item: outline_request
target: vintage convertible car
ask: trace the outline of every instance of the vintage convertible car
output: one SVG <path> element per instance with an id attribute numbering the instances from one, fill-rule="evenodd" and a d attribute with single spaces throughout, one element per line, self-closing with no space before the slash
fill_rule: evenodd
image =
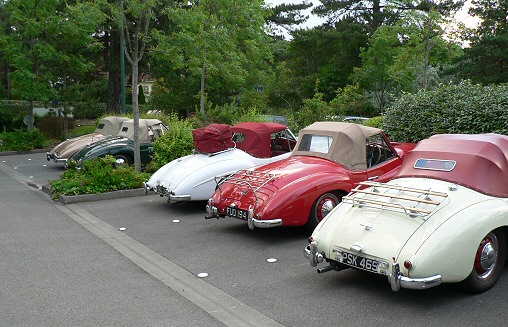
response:
<path id="1" fill-rule="evenodd" d="M 232 174 L 239 169 L 243 169 L 280 160 L 288 157 L 296 142 L 296 138 L 287 126 L 275 123 L 245 122 L 233 126 L 223 125 L 230 129 L 229 138 L 229 145 L 223 148 L 222 146 L 213 151 L 199 151 L 200 145 L 209 141 L 205 139 L 197 140 L 194 132 L 195 153 L 172 161 L 157 170 L 145 184 L 145 190 L 158 192 L 161 197 L 166 196 L 170 204 L 182 201 L 207 201 L 216 189 L 216 180 Z M 211 125 L 205 128 L 216 128 Z"/>
<path id="2" fill-rule="evenodd" d="M 116 136 L 109 136 L 99 141 L 89 145 L 74 153 L 69 159 L 77 163 L 77 166 L 79 167 L 86 161 L 99 157 L 103 157 L 109 155 L 121 160 L 129 165 L 134 163 L 134 120 L 130 119 L 123 122 L 119 132 Z M 141 164 L 148 164 L 151 160 L 152 148 L 152 144 L 155 140 L 163 135 L 168 129 L 160 120 L 154 119 L 139 119 L 139 135 Z M 69 166 L 67 161 L 66 166 Z"/>
<path id="3" fill-rule="evenodd" d="M 70 156 L 87 145 L 88 145 L 101 140 L 110 135 L 116 135 L 120 131 L 121 123 L 129 119 L 128 117 L 123 117 L 109 116 L 99 120 L 99 122 L 93 134 L 92 133 L 69 139 L 57 145 L 46 154 L 48 161 L 52 160 L 56 163 L 65 163 Z"/>
<path id="4" fill-rule="evenodd" d="M 289 158 L 273 163 L 239 171 L 222 181 L 206 206 L 207 218 L 231 217 L 246 220 L 250 229 L 255 227 L 264 228 L 280 226 L 305 226 L 311 231 L 342 198 L 362 181 L 369 180 L 387 181 L 393 177 L 399 168 L 404 154 L 416 145 L 411 143 L 390 143 L 387 137 L 380 129 L 344 122 L 316 122 L 300 131 L 296 146 Z"/>
<path id="5" fill-rule="evenodd" d="M 422 141 L 407 155 L 397 176 L 387 183 L 365 182 L 343 198 L 343 202 L 332 211 L 316 228 L 309 240 L 310 244 L 304 250 L 304 256 L 308 258 L 312 267 L 324 261 L 330 264 L 317 271 L 340 270 L 351 267 L 386 276 L 393 290 L 397 291 L 401 288 L 424 289 L 436 286 L 442 283 L 461 283 L 474 293 L 486 291 L 494 285 L 503 270 L 506 258 L 508 222 L 508 137 L 495 134 L 469 135 L 448 135 L 435 135 Z"/>

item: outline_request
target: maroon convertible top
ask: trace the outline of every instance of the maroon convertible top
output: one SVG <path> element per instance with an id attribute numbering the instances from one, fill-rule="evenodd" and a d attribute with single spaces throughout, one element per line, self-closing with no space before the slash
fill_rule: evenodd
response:
<path id="1" fill-rule="evenodd" d="M 443 134 L 433 136 L 418 143 L 414 150 L 408 153 L 396 177 L 427 177 L 445 180 L 474 189 L 482 193 L 498 197 L 508 197 L 508 136 L 492 133 L 475 135 L 461 134 Z M 418 160 L 433 161 L 453 161 L 457 164 L 451 169 L 434 169 L 430 166 L 425 168 L 416 168 Z"/>
<path id="2" fill-rule="evenodd" d="M 214 153 L 228 149 L 234 147 L 234 143 L 232 141 L 232 135 L 231 126 L 227 124 L 218 124 L 214 123 L 204 127 L 192 130 L 195 150 L 201 153 Z"/>
<path id="3" fill-rule="evenodd" d="M 233 132 L 239 134 L 234 137 L 234 141 L 236 142 L 236 147 L 246 152 L 255 157 L 262 158 L 267 158 L 271 156 L 271 134 L 285 130 L 287 126 L 281 124 L 264 122 L 243 122 L 235 125 L 231 128 Z"/>

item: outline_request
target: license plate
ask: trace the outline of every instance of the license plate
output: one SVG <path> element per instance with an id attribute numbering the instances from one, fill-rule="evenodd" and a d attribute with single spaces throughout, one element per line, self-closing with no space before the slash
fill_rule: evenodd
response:
<path id="1" fill-rule="evenodd" d="M 231 207 L 226 207 L 226 215 L 230 217 L 239 218 L 237 219 L 247 220 L 248 218 L 248 212 L 245 210 L 235 208 Z"/>
<path id="2" fill-rule="evenodd" d="M 366 258 L 361 256 L 344 251 L 340 251 L 342 252 L 342 256 L 338 258 L 344 264 L 364 270 L 373 272 L 377 272 L 378 265 L 378 261 L 373 259 Z"/>

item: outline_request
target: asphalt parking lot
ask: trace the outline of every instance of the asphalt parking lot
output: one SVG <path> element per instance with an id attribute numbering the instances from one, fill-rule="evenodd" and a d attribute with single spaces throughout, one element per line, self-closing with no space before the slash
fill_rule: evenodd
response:
<path id="1" fill-rule="evenodd" d="M 384 278 L 352 270 L 318 274 L 301 255 L 308 235 L 301 229 L 282 228 L 250 231 L 244 222 L 230 219 L 204 220 L 204 202 L 168 205 L 164 199 L 154 195 L 64 205 L 53 201 L 41 190 L 41 186 L 58 177 L 64 167 L 46 161 L 43 152 L 0 156 L 0 249 L 3 286 L 0 290 L 0 325 L 5 326 L 288 326 L 369 326 L 392 325 L 431 326 L 505 326 L 507 315 L 505 307 L 508 284 L 508 268 L 492 291 L 473 296 L 452 285 L 444 285 L 424 291 L 402 290 L 394 294 Z"/>

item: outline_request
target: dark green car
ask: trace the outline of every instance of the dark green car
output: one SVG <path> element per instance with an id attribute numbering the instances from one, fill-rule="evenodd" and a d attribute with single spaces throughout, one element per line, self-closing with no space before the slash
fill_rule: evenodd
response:
<path id="1" fill-rule="evenodd" d="M 130 165 L 134 164 L 134 120 L 130 119 L 122 123 L 119 133 L 115 136 L 110 136 L 98 142 L 88 145 L 72 155 L 68 160 L 76 162 L 79 168 L 85 162 L 94 158 L 103 157 L 110 155 L 117 159 L 121 159 L 126 163 Z M 160 121 L 156 119 L 139 119 L 139 136 L 141 164 L 146 165 L 151 161 L 152 151 L 152 145 L 155 140 L 169 131 L 167 127 Z"/>

